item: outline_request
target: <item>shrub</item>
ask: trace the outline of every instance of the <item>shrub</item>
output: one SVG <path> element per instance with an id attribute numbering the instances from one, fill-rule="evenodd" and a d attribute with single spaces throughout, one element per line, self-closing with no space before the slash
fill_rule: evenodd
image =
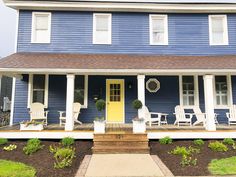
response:
<path id="1" fill-rule="evenodd" d="M 186 147 L 182 146 L 180 146 L 182 147 L 178 146 L 171 151 L 169 152 L 172 154 L 177 155 L 186 156 L 190 155 L 190 153 Z"/>
<path id="2" fill-rule="evenodd" d="M 137 99 L 132 102 L 132 106 L 134 109 L 138 109 L 137 110 L 142 108 L 142 106 L 143 106 L 141 101 Z"/>
<path id="3" fill-rule="evenodd" d="M 208 147 L 212 150 L 218 152 L 224 152 L 228 151 L 228 147 L 222 143 L 218 141 L 213 142 L 209 143 Z"/>
<path id="4" fill-rule="evenodd" d="M 35 138 L 33 139 L 31 139 L 27 141 L 27 145 L 23 148 L 23 150 L 26 155 L 30 155 L 34 153 L 43 148 L 43 145 L 41 145 L 41 141 L 39 139 Z"/>
<path id="5" fill-rule="evenodd" d="M 159 140 L 160 144 L 171 144 L 173 140 L 169 137 L 168 136 L 160 139 Z"/>
<path id="6" fill-rule="evenodd" d="M 0 138 L 0 145 L 3 145 L 7 143 L 9 141 L 5 138 Z"/>
<path id="7" fill-rule="evenodd" d="M 195 145 L 200 146 L 204 145 L 204 141 L 201 139 L 197 139 L 193 141 Z"/>
<path id="8" fill-rule="evenodd" d="M 96 101 L 96 107 L 99 112 L 103 111 L 105 109 L 106 105 L 106 104 L 105 100 L 101 99 L 100 99 Z"/>
<path id="9" fill-rule="evenodd" d="M 75 148 L 67 147 L 65 148 L 57 148 L 56 153 L 55 151 L 54 157 L 56 162 L 54 164 L 54 168 L 63 168 L 71 166 L 73 158 L 75 158 Z"/>
<path id="10" fill-rule="evenodd" d="M 62 139 L 61 142 L 63 146 L 70 146 L 74 144 L 74 139 L 70 137 L 66 137 Z"/>
<path id="11" fill-rule="evenodd" d="M 192 157 L 186 156 L 182 156 L 182 158 L 181 163 L 180 161 L 181 166 L 185 167 L 186 166 L 192 166 L 190 165 L 196 166 L 197 162 L 197 161 L 196 157 L 195 159 L 192 159 Z"/>
<path id="12" fill-rule="evenodd" d="M 234 145 L 234 140 L 231 138 L 225 138 L 223 141 L 224 144 L 230 145 Z"/>
<path id="13" fill-rule="evenodd" d="M 5 146 L 3 149 L 3 150 L 8 151 L 12 151 L 16 149 L 17 147 L 17 145 L 13 144 L 8 145 L 10 146 Z"/>

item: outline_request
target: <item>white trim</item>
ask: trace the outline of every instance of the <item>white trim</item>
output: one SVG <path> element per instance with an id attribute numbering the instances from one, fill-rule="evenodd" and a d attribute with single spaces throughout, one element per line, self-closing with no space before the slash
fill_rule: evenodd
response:
<path id="1" fill-rule="evenodd" d="M 180 75 L 179 78 L 179 95 L 180 105 L 186 109 L 191 109 L 196 106 L 199 106 L 199 90 L 198 75 Z M 182 77 L 185 76 L 193 76 L 194 80 L 194 105 L 183 105 L 183 92 Z"/>
<path id="2" fill-rule="evenodd" d="M 18 40 L 18 35 L 19 21 L 19 10 L 17 10 L 16 13 L 16 26 L 15 39 L 15 52 L 17 52 Z"/>
<path id="3" fill-rule="evenodd" d="M 154 14 L 150 14 L 149 17 L 149 39 L 150 45 L 168 45 L 168 15 L 162 15 Z M 153 27 L 152 23 L 153 25 L 153 18 L 159 18 L 164 20 L 164 42 L 162 43 L 157 43 L 153 42 L 153 30 L 152 25 Z"/>
<path id="4" fill-rule="evenodd" d="M 125 79 L 106 79 L 106 111 L 105 110 L 106 114 L 105 117 L 106 123 L 125 123 Z M 107 114 L 108 116 L 107 112 L 108 108 L 107 107 L 108 104 L 107 103 L 108 102 L 107 93 L 108 89 L 107 91 L 107 81 L 109 81 L 110 80 L 118 80 L 123 82 L 123 98 L 124 96 L 123 101 L 124 105 L 123 106 L 123 121 L 121 122 L 108 122 L 107 119 Z"/>
<path id="5" fill-rule="evenodd" d="M 189 4 L 161 3 L 126 3 L 116 2 L 118 3 L 110 2 L 103 2 L 105 3 L 97 2 L 77 2 L 57 1 L 59 2 L 53 1 L 29 1 L 7 0 L 4 0 L 5 5 L 16 9 L 43 10 L 62 10 L 73 11 L 77 10 L 82 11 L 98 11 L 105 12 L 103 11 L 132 12 L 138 12 L 169 13 L 225 13 L 232 13 L 236 12 L 236 7 L 235 3 L 233 4 L 222 4 L 224 5 L 218 3 L 214 4 L 195 4 L 189 3 Z"/>
<path id="6" fill-rule="evenodd" d="M 44 44 L 50 43 L 51 39 L 51 12 L 32 12 L 32 17 L 31 32 L 31 43 L 38 43 L 42 44 L 46 43 Z M 38 15 L 47 15 L 48 17 L 48 28 L 47 33 L 48 31 L 48 37 L 47 41 L 43 42 L 39 42 L 35 41 L 35 17 Z"/>
<path id="7" fill-rule="evenodd" d="M 10 116 L 10 120 L 9 124 L 12 125 L 13 125 L 14 113 L 14 108 L 15 100 L 15 96 L 16 88 L 15 90 L 16 84 L 16 77 L 13 77 L 12 84 L 12 88 L 11 103 L 11 109 Z"/>
<path id="8" fill-rule="evenodd" d="M 33 75 L 39 75 L 37 74 L 29 74 L 28 85 L 28 95 L 27 108 L 30 108 L 31 102 L 32 104 L 33 94 Z M 49 74 L 43 74 L 41 75 L 45 75 L 45 87 L 44 100 L 44 104 L 45 108 L 48 108 L 48 95 L 49 79 Z"/>
<path id="9" fill-rule="evenodd" d="M 112 44 L 112 14 L 110 13 L 93 13 L 93 44 Z M 100 43 L 96 41 L 96 22 L 97 16 L 108 16 L 108 24 L 109 22 L 108 27 L 108 42 L 104 42 Z"/>
<path id="10" fill-rule="evenodd" d="M 227 74 L 229 75 L 219 75 L 220 76 L 226 76 L 227 86 L 227 101 L 228 101 L 227 105 L 216 105 L 216 94 L 215 81 L 215 77 L 218 76 L 218 75 L 215 75 L 213 79 L 214 83 L 213 85 L 214 91 L 214 108 L 217 109 L 229 109 L 229 107 L 233 104 L 232 91 L 232 86 L 231 75 Z"/>
<path id="11" fill-rule="evenodd" d="M 208 20 L 209 26 L 209 41 L 210 45 L 214 46 L 215 45 L 229 45 L 228 36 L 228 28 L 227 15 L 209 15 L 208 19 L 210 20 Z M 224 34 L 223 32 L 224 40 L 223 38 L 224 42 L 222 43 L 214 43 L 212 37 L 212 18 L 216 18 L 215 17 L 221 18 L 223 19 L 224 27 L 223 26 L 224 30 Z"/>

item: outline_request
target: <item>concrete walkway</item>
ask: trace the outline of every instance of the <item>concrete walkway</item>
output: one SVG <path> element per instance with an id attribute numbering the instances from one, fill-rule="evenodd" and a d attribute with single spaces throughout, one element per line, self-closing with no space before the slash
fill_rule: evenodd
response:
<path id="1" fill-rule="evenodd" d="M 165 176 L 158 165 L 155 162 L 152 157 L 148 154 L 94 154 L 91 158 L 86 171 L 85 176 L 86 177 L 142 177 L 160 177 Z"/>

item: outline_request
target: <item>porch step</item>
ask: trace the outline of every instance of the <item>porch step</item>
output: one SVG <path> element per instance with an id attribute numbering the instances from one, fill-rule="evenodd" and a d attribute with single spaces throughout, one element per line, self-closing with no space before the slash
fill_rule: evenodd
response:
<path id="1" fill-rule="evenodd" d="M 123 133 L 107 133 L 105 134 L 94 134 L 94 140 L 93 138 L 94 144 L 93 148 L 93 153 L 103 153 L 101 154 L 112 153 L 149 153 L 150 149 L 148 143 L 148 141 L 147 134 L 143 134 Z"/>

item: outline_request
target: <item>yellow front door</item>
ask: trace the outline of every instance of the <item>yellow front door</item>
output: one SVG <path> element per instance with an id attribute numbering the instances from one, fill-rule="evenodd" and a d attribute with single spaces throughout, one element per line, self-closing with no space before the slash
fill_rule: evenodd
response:
<path id="1" fill-rule="evenodd" d="M 114 79 L 108 79 L 106 83 L 106 91 L 107 105 L 106 110 L 107 108 L 107 122 L 122 123 L 124 122 L 124 80 Z"/>

